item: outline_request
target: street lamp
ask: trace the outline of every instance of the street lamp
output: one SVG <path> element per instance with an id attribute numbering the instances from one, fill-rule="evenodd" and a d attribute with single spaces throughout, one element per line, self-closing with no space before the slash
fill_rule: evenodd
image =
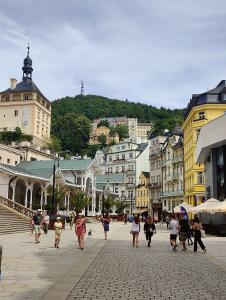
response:
<path id="1" fill-rule="evenodd" d="M 133 195 L 131 191 L 130 195 L 130 199 L 131 201 L 130 205 L 131 203 L 131 217 L 132 215 L 132 197 Z"/>

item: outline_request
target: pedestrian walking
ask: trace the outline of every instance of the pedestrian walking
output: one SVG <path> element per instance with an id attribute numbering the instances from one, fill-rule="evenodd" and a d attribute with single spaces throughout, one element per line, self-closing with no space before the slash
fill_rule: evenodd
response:
<path id="1" fill-rule="evenodd" d="M 170 218 L 168 214 L 166 217 L 166 221 L 167 229 L 169 229 Z"/>
<path id="2" fill-rule="evenodd" d="M 144 226 L 144 232 L 146 236 L 146 240 L 148 241 L 148 247 L 150 247 L 152 237 L 155 232 L 156 234 L 156 228 L 152 217 L 150 216 L 149 215 L 146 219 Z"/>
<path id="3" fill-rule="evenodd" d="M 48 232 L 49 225 L 50 221 L 50 217 L 49 216 L 47 212 L 43 220 L 43 230 L 46 235 Z"/>
<path id="4" fill-rule="evenodd" d="M 128 219 L 128 217 L 126 213 L 124 216 L 124 223 L 126 226 Z"/>
<path id="5" fill-rule="evenodd" d="M 186 241 L 188 237 L 190 231 L 190 227 L 188 223 L 188 220 L 184 217 L 186 216 L 182 216 L 182 217 L 179 222 L 179 239 L 181 242 L 183 246 L 182 250 L 185 251 L 186 251 L 187 247 L 186 246 Z"/>
<path id="6" fill-rule="evenodd" d="M 205 253 L 207 250 L 202 241 L 201 236 L 201 230 L 203 230 L 202 226 L 198 217 L 196 215 L 194 218 L 193 231 L 194 229 L 194 252 L 197 252 L 197 244 L 199 244 L 199 245 L 203 251 Z"/>
<path id="7" fill-rule="evenodd" d="M 177 222 L 175 214 L 172 214 L 171 216 L 171 220 L 169 225 L 170 231 L 170 243 L 173 248 L 174 251 L 178 250 L 177 249 L 177 243 L 178 227 L 178 220 Z"/>
<path id="8" fill-rule="evenodd" d="M 55 236 L 55 242 L 54 246 L 55 248 L 59 248 L 59 244 L 61 239 L 61 236 L 63 225 L 61 221 L 61 218 L 59 217 L 57 217 L 55 224 L 54 222 Z"/>
<path id="9" fill-rule="evenodd" d="M 108 236 L 109 228 L 110 220 L 108 216 L 109 215 L 106 215 L 102 217 L 101 220 L 104 231 L 105 240 L 109 239 L 108 238 Z"/>
<path id="10" fill-rule="evenodd" d="M 36 244 L 40 243 L 39 239 L 41 235 L 41 224 L 42 218 L 40 210 L 39 210 L 34 214 L 33 219 L 34 224 L 35 238 L 35 244 Z"/>
<path id="11" fill-rule="evenodd" d="M 34 222 L 33 217 L 30 221 L 31 232 L 31 236 L 33 236 L 34 228 Z"/>
<path id="12" fill-rule="evenodd" d="M 134 246 L 138 247 L 138 241 L 140 230 L 140 220 L 138 216 L 137 215 L 134 219 L 134 221 L 133 221 L 130 233 L 132 234 L 132 242 L 134 248 Z"/>
<path id="13" fill-rule="evenodd" d="M 76 221 L 75 226 L 75 232 L 78 239 L 78 241 L 79 249 L 83 250 L 84 248 L 84 238 L 86 231 L 85 217 L 81 214 L 80 213 Z"/>
<path id="14" fill-rule="evenodd" d="M 71 231 L 73 228 L 74 223 L 75 219 L 75 216 L 73 212 L 71 212 L 69 218 L 70 225 Z"/>

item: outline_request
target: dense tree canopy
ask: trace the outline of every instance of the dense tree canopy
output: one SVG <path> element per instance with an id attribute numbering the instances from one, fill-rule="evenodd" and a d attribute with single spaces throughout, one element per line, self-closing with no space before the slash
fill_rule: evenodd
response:
<path id="1" fill-rule="evenodd" d="M 174 128 L 176 124 L 182 124 L 182 110 L 175 109 L 175 110 L 168 109 L 161 107 L 159 109 L 150 105 L 126 101 L 117 100 L 99 96 L 91 95 L 83 96 L 79 95 L 74 97 L 67 97 L 57 100 L 52 103 L 52 134 L 59 139 L 63 150 L 69 150 L 73 153 L 88 154 L 94 154 L 95 148 L 88 146 L 89 137 L 91 129 L 91 121 L 97 118 L 118 117 L 126 116 L 129 118 L 137 118 L 139 122 L 146 122 L 154 124 L 152 133 L 158 134 L 163 132 L 166 129 L 170 130 Z M 108 122 L 102 121 L 98 125 L 103 125 L 110 128 L 110 136 L 115 137 L 117 133 L 122 141 L 128 134 L 128 128 L 118 124 L 114 129 L 110 127 Z"/>
<path id="2" fill-rule="evenodd" d="M 144 104 L 127 101 L 123 101 L 114 99 L 110 99 L 105 97 L 92 95 L 87 95 L 83 96 L 79 95 L 74 97 L 67 97 L 57 100 L 52 103 L 52 112 L 53 118 L 61 116 L 69 112 L 75 112 L 84 115 L 91 120 L 98 118 L 117 117 L 117 116 L 121 117 L 126 116 L 129 118 L 137 118 L 141 122 L 150 122 L 154 123 L 160 120 L 164 120 L 165 125 L 167 129 L 171 130 L 174 126 L 175 122 L 181 124 L 183 116 L 182 114 L 182 110 L 176 109 L 173 110 L 161 107 L 159 109 L 151 105 Z"/>
<path id="3" fill-rule="evenodd" d="M 83 151 L 87 146 L 89 139 L 91 129 L 91 125 L 90 121 L 86 116 L 72 112 L 70 112 L 58 117 L 53 123 L 52 126 L 52 131 L 53 135 L 57 137 L 61 141 L 62 149 L 64 150 L 68 150 L 75 154 L 79 153 L 83 153 Z"/>

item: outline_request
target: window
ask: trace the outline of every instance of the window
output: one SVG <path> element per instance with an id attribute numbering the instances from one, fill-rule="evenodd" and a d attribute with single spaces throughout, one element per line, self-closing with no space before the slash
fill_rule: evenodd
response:
<path id="1" fill-rule="evenodd" d="M 1 162 L 2 158 L 0 155 L 0 160 Z"/>
<path id="2" fill-rule="evenodd" d="M 7 163 L 9 164 L 10 163 L 10 159 L 7 159 Z"/>
<path id="3" fill-rule="evenodd" d="M 133 158 L 133 153 L 129 153 L 129 158 Z"/>
<path id="4" fill-rule="evenodd" d="M 122 166 L 122 172 L 125 172 L 125 166 Z"/>
<path id="5" fill-rule="evenodd" d="M 125 154 L 122 154 L 122 159 L 125 160 Z"/>
<path id="6" fill-rule="evenodd" d="M 125 146 L 122 146 L 122 150 L 125 150 Z"/>
<path id="7" fill-rule="evenodd" d="M 112 156 L 109 156 L 109 161 L 112 161 Z"/>
<path id="8" fill-rule="evenodd" d="M 14 116 L 18 116 L 18 110 L 15 110 L 14 112 Z"/>
<path id="9" fill-rule="evenodd" d="M 119 155 L 116 155 L 116 160 L 119 160 Z"/>
<path id="10" fill-rule="evenodd" d="M 200 120 L 205 119 L 205 112 L 199 112 L 199 119 L 202 119 Z"/>
<path id="11" fill-rule="evenodd" d="M 24 100 L 29 100 L 29 96 L 25 95 L 24 98 Z"/>
<path id="12" fill-rule="evenodd" d="M 120 172 L 119 171 L 119 167 L 117 165 L 116 169 L 116 173 Z"/>
<path id="13" fill-rule="evenodd" d="M 17 161 L 15 161 L 15 165 L 17 165 Z"/>
<path id="14" fill-rule="evenodd" d="M 200 128 L 196 130 L 196 133 L 197 141 L 201 130 L 201 128 Z"/>
<path id="15" fill-rule="evenodd" d="M 200 184 L 204 184 L 204 176 L 203 172 L 198 172 L 197 175 L 197 183 Z"/>
<path id="16" fill-rule="evenodd" d="M 39 135 L 39 125 L 37 125 L 37 132 Z"/>

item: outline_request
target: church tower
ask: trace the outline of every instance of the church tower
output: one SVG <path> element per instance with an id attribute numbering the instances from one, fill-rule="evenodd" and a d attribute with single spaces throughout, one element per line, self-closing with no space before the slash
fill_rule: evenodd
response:
<path id="1" fill-rule="evenodd" d="M 24 60 L 22 69 L 23 73 L 22 81 L 18 83 L 14 78 L 10 79 L 10 88 L 0 93 L 0 131 L 14 131 L 16 127 L 19 127 L 24 134 L 32 136 L 32 142 L 37 145 L 42 145 L 44 140 L 50 137 L 51 117 L 51 102 L 46 98 L 35 84 L 32 79 L 33 68 L 32 65 L 32 60 L 30 57 L 30 47 L 28 46 L 27 55 Z"/>

